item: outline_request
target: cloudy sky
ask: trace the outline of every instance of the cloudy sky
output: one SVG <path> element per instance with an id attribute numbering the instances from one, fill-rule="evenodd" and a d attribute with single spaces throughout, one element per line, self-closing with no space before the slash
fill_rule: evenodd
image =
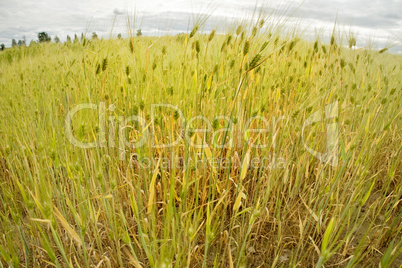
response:
<path id="1" fill-rule="evenodd" d="M 106 38 L 120 33 L 127 36 L 127 14 L 131 18 L 135 18 L 135 29 L 141 28 L 144 34 L 157 35 L 169 33 L 174 34 L 186 31 L 189 25 L 196 19 L 211 15 L 205 27 L 206 32 L 215 26 L 222 31 L 233 22 L 247 17 L 251 17 L 256 6 L 263 5 L 267 13 L 283 14 L 288 15 L 292 12 L 292 19 L 288 24 L 297 23 L 302 30 L 306 38 L 315 38 L 317 32 L 324 37 L 330 35 L 337 19 L 338 29 L 346 33 L 353 31 L 357 37 L 357 46 L 363 47 L 373 43 L 375 48 L 381 48 L 402 42 L 402 0 L 335 0 L 331 1 L 323 0 L 302 0 L 286 1 L 272 0 L 268 1 L 242 0 L 141 0 L 134 1 L 122 0 L 71 0 L 67 1 L 55 0 L 18 1 L 14 0 L 0 0 L 0 43 L 11 46 L 11 39 L 19 40 L 25 36 L 28 44 L 33 38 L 35 41 L 38 32 L 47 31 L 53 38 L 56 34 L 63 41 L 70 35 L 85 33 L 89 35 L 93 32 Z M 402 54 L 402 45 L 398 44 L 390 50 L 394 53 Z"/>

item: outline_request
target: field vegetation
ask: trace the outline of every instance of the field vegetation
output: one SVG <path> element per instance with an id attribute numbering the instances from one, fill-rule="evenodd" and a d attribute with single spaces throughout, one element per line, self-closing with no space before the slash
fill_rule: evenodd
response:
<path id="1" fill-rule="evenodd" d="M 343 35 L 334 31 L 330 43 L 307 41 L 295 30 L 284 34 L 283 26 L 259 20 L 234 26 L 224 34 L 216 32 L 202 33 L 202 25 L 195 25 L 186 33 L 174 36 L 151 37 L 131 35 L 124 39 L 84 39 L 76 42 L 32 44 L 28 47 L 12 48 L 0 52 L 0 267 L 341 267 L 397 267 L 402 264 L 402 200 L 401 113 L 402 57 L 386 52 L 342 44 Z"/>

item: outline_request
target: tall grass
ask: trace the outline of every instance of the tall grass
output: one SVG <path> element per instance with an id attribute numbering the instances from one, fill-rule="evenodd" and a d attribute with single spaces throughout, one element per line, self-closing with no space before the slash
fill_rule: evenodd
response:
<path id="1" fill-rule="evenodd" d="M 0 180 L 0 234 L 1 266 L 26 267 L 129 267 L 333 267 L 394 267 L 401 263 L 402 240 L 401 85 L 401 57 L 369 50 L 350 50 L 337 43 L 340 37 L 334 36 L 331 44 L 304 41 L 298 34 L 280 35 L 280 30 L 260 20 L 255 25 L 236 27 L 225 35 L 199 33 L 197 28 L 185 35 L 157 37 L 132 37 L 120 40 L 88 40 L 71 44 L 39 44 L 33 47 L 9 49 L 0 54 Z M 326 148 L 327 121 L 318 122 L 306 128 L 302 139 L 303 123 L 317 111 L 324 113 L 326 105 L 338 102 L 338 115 L 330 122 L 338 124 L 339 140 L 339 157 L 336 167 L 320 161 L 306 150 L 305 145 L 323 153 Z M 82 103 L 97 104 L 97 110 L 86 109 L 76 114 L 72 121 L 74 136 L 83 143 L 98 140 L 100 147 L 84 149 L 73 146 L 65 135 L 66 116 L 71 109 Z M 160 103 L 177 106 L 184 115 L 162 108 L 151 119 L 151 105 Z M 149 133 L 144 145 L 138 148 L 121 147 L 122 136 L 131 141 L 138 141 Z M 133 115 L 143 118 L 146 122 L 133 122 L 124 129 L 121 120 Z M 100 141 L 99 113 L 103 109 L 107 130 Z M 271 160 L 271 167 L 257 166 L 251 161 L 265 157 Z M 178 145 L 170 147 L 155 147 L 177 139 Z M 196 131 L 211 126 L 216 135 Z M 252 148 L 251 142 L 268 144 L 265 148 Z M 189 120 L 195 116 L 204 116 L 212 125 L 201 119 Z M 154 159 L 152 165 L 145 165 L 145 158 Z M 267 128 L 263 134 L 249 130 Z M 216 166 L 215 159 L 227 159 Z"/>

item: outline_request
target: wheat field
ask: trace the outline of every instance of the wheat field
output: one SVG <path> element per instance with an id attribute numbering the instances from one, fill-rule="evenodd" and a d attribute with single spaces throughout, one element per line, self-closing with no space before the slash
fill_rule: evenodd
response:
<path id="1" fill-rule="evenodd" d="M 28 47 L 7 49 L 0 53 L 0 260 L 0 267 L 396 267 L 402 265 L 402 162 L 401 151 L 402 57 L 370 48 L 348 48 L 341 33 L 334 32 L 330 42 L 305 40 L 296 30 L 284 35 L 281 26 L 269 24 L 261 18 L 252 24 L 237 25 L 225 33 L 203 33 L 197 24 L 185 34 L 157 37 L 129 35 L 126 39 L 83 39 L 77 42 L 35 44 Z"/>

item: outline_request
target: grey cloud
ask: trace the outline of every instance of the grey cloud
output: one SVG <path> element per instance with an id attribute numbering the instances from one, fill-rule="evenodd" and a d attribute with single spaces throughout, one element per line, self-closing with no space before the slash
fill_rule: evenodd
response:
<path id="1" fill-rule="evenodd" d="M 115 8 L 113 12 L 115 15 L 123 15 L 126 13 L 124 12 L 126 11 Z"/>
<path id="2" fill-rule="evenodd" d="M 134 10 L 121 5 L 114 1 L 102 0 L 89 0 L 85 1 L 73 0 L 68 2 L 59 0 L 16 1 L 12 0 L 8 2 L 0 1 L 0 43 L 10 44 L 12 38 L 19 39 L 26 34 L 27 40 L 36 39 L 37 32 L 46 31 L 53 36 L 58 35 L 63 42 L 65 36 L 95 31 L 100 34 L 108 35 L 113 24 L 113 33 L 120 32 L 124 33 L 128 31 L 124 14 L 132 14 Z M 314 33 L 314 27 L 333 26 L 337 18 L 339 24 L 355 28 L 357 32 L 362 32 L 361 38 L 366 38 L 370 35 L 379 36 L 378 40 L 386 40 L 388 35 L 393 40 L 401 41 L 402 31 L 402 2 L 390 0 L 375 0 L 371 1 L 361 0 L 337 0 L 333 1 L 321 0 L 305 0 L 301 6 L 293 13 L 302 0 L 287 2 L 276 0 L 268 2 L 258 1 L 265 8 L 265 14 L 279 13 L 285 16 L 292 14 L 295 20 L 312 23 L 310 31 Z M 168 2 L 160 0 L 153 1 L 140 1 L 136 3 L 137 18 L 137 28 L 142 28 L 144 33 L 155 34 L 166 32 L 176 33 L 186 31 L 190 20 L 190 28 L 192 19 L 208 15 L 214 10 L 213 14 L 208 20 L 205 26 L 205 31 L 217 27 L 223 29 L 235 19 L 241 20 L 246 15 L 252 15 L 255 10 L 256 0 L 216 0 L 211 4 L 211 0 L 202 0 L 195 2 L 190 2 L 182 0 L 172 0 Z M 397 46 L 391 51 L 398 51 L 402 50 L 401 46 Z M 116 23 L 112 23 L 116 17 Z"/>

